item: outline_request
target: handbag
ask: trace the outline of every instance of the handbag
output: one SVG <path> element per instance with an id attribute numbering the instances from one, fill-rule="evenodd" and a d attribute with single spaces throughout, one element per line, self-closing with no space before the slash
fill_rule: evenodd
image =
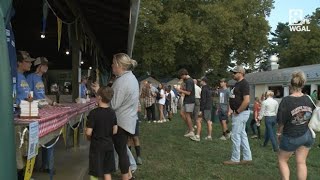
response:
<path id="1" fill-rule="evenodd" d="M 308 125 L 310 129 L 311 129 L 316 132 L 320 132 L 320 107 L 316 106 L 316 104 L 315 104 L 310 96 L 308 96 L 311 101 L 315 107 L 315 109 L 313 111 L 312 116 L 310 120 Z"/>

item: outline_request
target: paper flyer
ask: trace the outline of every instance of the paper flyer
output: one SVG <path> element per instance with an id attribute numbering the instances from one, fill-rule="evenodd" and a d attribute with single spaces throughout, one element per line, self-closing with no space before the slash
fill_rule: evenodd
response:
<path id="1" fill-rule="evenodd" d="M 28 152 L 28 156 L 27 158 L 28 160 L 31 159 L 31 158 L 36 156 L 38 152 L 38 148 L 37 147 L 39 140 L 39 135 L 38 137 L 39 131 L 39 126 L 38 122 L 33 122 L 29 124 L 29 141 Z"/>

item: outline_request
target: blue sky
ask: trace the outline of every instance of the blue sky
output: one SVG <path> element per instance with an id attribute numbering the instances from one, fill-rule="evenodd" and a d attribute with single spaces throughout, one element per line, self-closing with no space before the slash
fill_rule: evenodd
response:
<path id="1" fill-rule="evenodd" d="M 282 22 L 284 23 L 289 21 L 289 9 L 302 9 L 305 17 L 307 14 L 311 15 L 313 11 L 314 12 L 317 7 L 320 7 L 320 0 L 275 0 L 274 7 L 272 10 L 269 18 L 267 18 L 269 22 L 269 24 L 272 28 L 272 32 L 275 30 L 278 23 L 278 22 Z"/>

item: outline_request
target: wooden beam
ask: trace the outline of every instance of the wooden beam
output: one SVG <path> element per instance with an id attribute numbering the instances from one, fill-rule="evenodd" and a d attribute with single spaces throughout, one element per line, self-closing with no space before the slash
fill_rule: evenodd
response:
<path id="1" fill-rule="evenodd" d="M 71 51 L 72 55 L 72 98 L 73 102 L 78 98 L 79 94 L 79 83 L 78 79 L 79 79 L 78 69 L 80 65 L 79 63 L 79 59 L 80 43 L 79 39 L 77 39 L 76 34 L 76 24 L 72 24 L 71 27 L 71 34 L 72 52 Z"/>

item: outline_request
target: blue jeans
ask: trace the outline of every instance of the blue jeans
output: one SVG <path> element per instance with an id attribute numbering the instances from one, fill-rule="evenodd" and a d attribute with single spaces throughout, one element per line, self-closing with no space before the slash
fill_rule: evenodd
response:
<path id="1" fill-rule="evenodd" d="M 243 160 L 251 161 L 252 160 L 252 156 L 249 143 L 248 140 L 247 134 L 245 130 L 247 121 L 248 121 L 250 115 L 250 111 L 246 110 L 237 115 L 233 114 L 232 117 L 232 131 L 231 135 L 232 145 L 232 153 L 231 160 L 235 162 L 240 162 L 240 149 L 242 146 L 243 150 Z"/>
<path id="2" fill-rule="evenodd" d="M 52 171 L 54 167 L 54 147 L 48 148 L 49 149 L 42 147 L 42 168 L 45 169 L 49 169 L 51 173 L 51 169 Z"/>
<path id="3" fill-rule="evenodd" d="M 270 138 L 273 148 L 274 151 L 278 150 L 278 146 L 275 135 L 274 130 L 274 128 L 276 124 L 276 116 L 266 116 L 265 119 L 265 126 L 266 128 L 265 133 L 265 137 L 264 144 L 262 145 L 266 146 Z"/>

